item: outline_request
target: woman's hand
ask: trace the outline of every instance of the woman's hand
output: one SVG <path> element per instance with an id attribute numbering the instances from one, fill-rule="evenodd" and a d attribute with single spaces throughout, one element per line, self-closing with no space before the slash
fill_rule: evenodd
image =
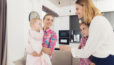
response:
<path id="1" fill-rule="evenodd" d="M 37 53 L 35 51 L 31 54 L 34 56 L 37 56 Z"/>
<path id="2" fill-rule="evenodd" d="M 52 54 L 51 48 L 43 48 L 43 52 L 51 56 Z"/>
<path id="3" fill-rule="evenodd" d="M 68 51 L 71 52 L 71 50 L 70 46 L 66 45 L 60 45 L 60 50 L 64 51 Z"/>
<path id="4" fill-rule="evenodd" d="M 36 54 L 38 53 L 34 51 L 32 54 L 34 56 L 41 56 L 42 55 L 42 51 L 40 54 Z"/>
<path id="5" fill-rule="evenodd" d="M 90 64 L 91 65 L 95 65 L 92 61 Z"/>

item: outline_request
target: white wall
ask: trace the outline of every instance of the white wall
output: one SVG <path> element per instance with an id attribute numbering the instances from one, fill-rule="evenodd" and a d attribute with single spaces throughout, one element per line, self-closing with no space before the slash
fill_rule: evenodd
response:
<path id="1" fill-rule="evenodd" d="M 113 8 L 114 4 L 113 5 L 114 1 L 114 0 L 96 0 L 94 1 L 97 8 L 102 12 L 114 11 L 114 6 Z"/>
<path id="2" fill-rule="evenodd" d="M 113 5 L 114 1 L 114 0 L 93 0 L 93 1 L 95 5 L 101 12 L 105 12 L 114 11 L 114 6 L 113 8 L 114 4 Z M 73 5 L 62 7 L 59 8 L 59 13 L 57 13 L 61 16 L 74 15 L 75 15 L 76 8 L 75 10 L 76 6 L 75 8 L 75 4 Z M 71 13 L 69 13 L 69 10 L 71 10 Z"/>
<path id="3" fill-rule="evenodd" d="M 6 10 L 8 10 L 7 13 L 7 21 L 8 35 L 8 54 L 7 65 L 13 65 L 13 61 L 16 59 L 21 58 L 23 56 L 24 48 L 24 6 L 23 8 L 24 4 L 23 0 L 7 0 L 8 9 Z"/>
<path id="4" fill-rule="evenodd" d="M 30 11 L 34 10 L 40 13 L 40 17 L 42 15 L 41 13 L 42 9 L 41 6 L 42 8 L 41 0 L 7 0 L 8 8 L 7 15 L 8 13 L 7 20 L 8 36 L 8 54 L 7 65 L 14 65 L 13 62 L 14 61 L 19 59 L 23 57 L 24 55 L 24 47 L 26 46 L 24 46 L 27 41 L 27 32 L 29 28 L 29 25 L 28 16 L 30 12 Z"/>
<path id="5" fill-rule="evenodd" d="M 57 35 L 59 41 L 59 30 L 69 30 L 69 16 L 66 16 L 62 17 L 57 17 L 54 19 L 54 23 L 53 27 L 54 31 L 58 34 Z M 56 47 L 59 47 L 59 42 L 57 40 Z"/>
<path id="6" fill-rule="evenodd" d="M 76 11 L 75 5 L 70 5 L 72 6 L 60 7 L 59 10 L 59 16 L 66 16 L 71 15 L 75 15 L 75 9 Z M 71 12 L 68 11 L 72 10 L 71 11 Z"/>
<path id="7" fill-rule="evenodd" d="M 111 24 L 114 30 L 114 11 L 112 12 L 104 12 L 104 16 L 108 19 Z"/>

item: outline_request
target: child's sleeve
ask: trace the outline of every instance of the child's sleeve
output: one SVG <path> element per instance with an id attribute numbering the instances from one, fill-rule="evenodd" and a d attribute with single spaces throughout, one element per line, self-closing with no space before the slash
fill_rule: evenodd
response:
<path id="1" fill-rule="evenodd" d="M 26 48 L 26 52 L 29 54 L 32 54 L 33 52 L 33 50 L 30 44 L 27 44 Z"/>
<path id="2" fill-rule="evenodd" d="M 42 46 L 40 44 L 42 43 L 38 44 L 31 44 L 32 48 L 36 53 L 37 51 L 37 54 L 40 54 L 42 50 Z"/>
<path id="3" fill-rule="evenodd" d="M 30 44 L 30 36 L 28 34 L 28 40 L 25 46 L 25 51 L 26 49 L 27 54 L 32 54 L 33 52 L 32 46 Z"/>
<path id="4" fill-rule="evenodd" d="M 28 54 L 32 54 L 33 52 L 32 45 L 31 47 L 30 40 L 30 34 L 28 32 L 28 39 L 26 44 L 25 45 L 25 50 L 27 53 Z"/>
<path id="5" fill-rule="evenodd" d="M 38 53 L 36 54 L 40 54 L 42 50 L 42 40 L 38 39 L 38 37 L 41 38 L 43 37 L 43 34 L 41 33 L 29 33 L 29 35 L 30 45 L 33 50 L 34 51 Z M 32 36 L 32 37 L 31 38 L 31 36 Z"/>

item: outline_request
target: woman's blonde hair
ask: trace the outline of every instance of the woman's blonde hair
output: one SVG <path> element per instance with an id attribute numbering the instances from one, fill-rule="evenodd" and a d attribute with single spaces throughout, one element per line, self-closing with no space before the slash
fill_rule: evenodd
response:
<path id="1" fill-rule="evenodd" d="M 30 20 L 30 24 L 31 28 L 39 19 L 41 22 L 41 19 L 39 18 L 34 18 Z"/>
<path id="2" fill-rule="evenodd" d="M 92 1 L 93 0 L 77 0 L 76 3 L 77 4 L 81 5 L 83 7 L 84 21 L 86 23 L 90 24 L 94 16 L 101 15 L 102 15 L 100 11 L 98 10 L 100 9 L 97 9 Z"/>

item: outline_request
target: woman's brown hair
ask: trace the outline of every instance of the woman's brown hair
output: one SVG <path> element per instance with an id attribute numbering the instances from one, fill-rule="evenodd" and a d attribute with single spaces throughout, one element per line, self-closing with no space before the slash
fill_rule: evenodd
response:
<path id="1" fill-rule="evenodd" d="M 81 25 L 80 26 L 84 24 L 85 25 L 89 27 L 90 25 L 90 24 L 83 22 L 79 24 Z"/>
<path id="2" fill-rule="evenodd" d="M 54 17 L 54 16 L 50 14 L 46 14 L 43 19 L 44 20 L 47 16 L 51 16 Z"/>
<path id="3" fill-rule="evenodd" d="M 84 22 L 90 24 L 93 18 L 94 17 L 98 15 L 102 15 L 100 11 L 98 10 L 100 9 L 97 9 L 92 1 L 93 0 L 77 0 L 76 3 L 77 4 L 81 5 L 83 8 L 84 18 Z"/>

